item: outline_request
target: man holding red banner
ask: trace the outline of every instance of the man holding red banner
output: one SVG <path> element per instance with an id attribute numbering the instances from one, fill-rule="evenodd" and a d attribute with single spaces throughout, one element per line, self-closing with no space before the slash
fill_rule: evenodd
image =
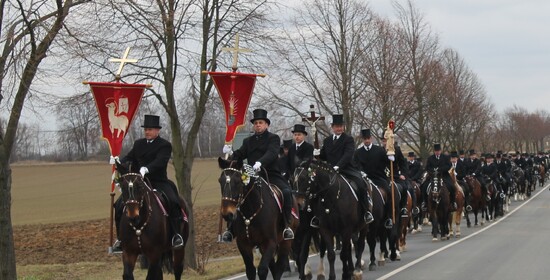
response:
<path id="1" fill-rule="evenodd" d="M 254 135 L 244 139 L 241 147 L 237 150 L 233 152 L 230 145 L 224 145 L 223 152 L 227 154 L 232 154 L 232 159 L 241 162 L 246 159 L 249 164 L 253 165 L 254 170 L 258 172 L 260 176 L 274 184 L 280 188 L 283 194 L 284 205 L 283 206 L 283 216 L 285 223 L 285 228 L 283 232 L 283 236 L 284 240 L 294 239 L 294 234 L 292 230 L 289 226 L 291 221 L 291 212 L 293 201 L 290 187 L 279 169 L 278 160 L 278 155 L 280 147 L 280 137 L 276 134 L 271 133 L 267 130 L 271 122 L 267 117 L 267 111 L 262 109 L 257 109 L 253 111 L 254 118 L 250 120 L 254 126 Z M 231 242 L 233 238 L 231 231 L 231 226 L 229 225 L 228 230 L 222 234 L 222 242 Z"/>
<path id="2" fill-rule="evenodd" d="M 170 222 L 173 234 L 172 245 L 174 249 L 183 248 L 184 242 L 180 232 L 182 217 L 182 211 L 179 198 L 178 191 L 175 185 L 167 176 L 167 166 L 171 156 L 172 150 L 171 143 L 159 136 L 161 127 L 159 121 L 159 116 L 151 115 L 145 115 L 144 123 L 143 125 L 145 137 L 135 141 L 133 147 L 127 155 L 121 160 L 121 164 L 128 165 L 130 172 L 139 173 L 151 182 L 152 187 L 162 192 L 168 197 L 170 209 L 168 209 Z M 117 235 L 119 231 L 119 225 L 124 206 L 120 197 L 115 203 L 115 216 Z M 118 239 L 113 245 L 113 252 L 121 252 L 121 245 Z"/>

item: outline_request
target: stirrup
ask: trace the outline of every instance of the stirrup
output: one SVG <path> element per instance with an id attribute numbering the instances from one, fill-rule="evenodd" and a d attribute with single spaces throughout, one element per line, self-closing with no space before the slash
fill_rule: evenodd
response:
<path id="1" fill-rule="evenodd" d="M 369 211 L 368 210 L 364 216 L 365 223 L 368 224 L 372 223 L 374 220 L 374 218 L 371 212 Z"/>
<path id="2" fill-rule="evenodd" d="M 114 254 L 120 254 L 122 253 L 121 242 L 120 240 L 116 239 L 111 248 L 111 253 Z"/>
<path id="3" fill-rule="evenodd" d="M 319 228 L 319 223 L 320 225 L 318 217 L 314 216 L 311 220 L 310 222 L 310 226 L 314 228 Z"/>
<path id="4" fill-rule="evenodd" d="M 224 243 L 231 243 L 233 239 L 233 235 L 230 231 L 226 231 L 222 234 L 221 241 L 219 242 Z"/>
<path id="5" fill-rule="evenodd" d="M 393 227 L 393 223 L 391 218 L 389 218 L 385 221 L 385 225 L 383 225 L 387 228 L 385 229 L 391 229 Z"/>
<path id="6" fill-rule="evenodd" d="M 402 208 L 401 211 L 401 217 L 408 217 L 408 210 L 406 208 Z"/>
<path id="7" fill-rule="evenodd" d="M 175 234 L 172 239 L 172 247 L 173 249 L 177 249 L 183 247 L 184 245 L 183 237 L 179 234 Z"/>
<path id="8" fill-rule="evenodd" d="M 418 215 L 420 211 L 418 207 L 414 207 L 412 210 L 412 212 L 413 216 L 417 216 Z"/>
<path id="9" fill-rule="evenodd" d="M 469 205 L 466 206 L 466 211 L 468 212 L 472 211 L 472 207 Z"/>
<path id="10" fill-rule="evenodd" d="M 290 227 L 286 227 L 283 232 L 283 239 L 286 240 L 290 240 L 294 239 L 294 234 L 291 228 Z"/>

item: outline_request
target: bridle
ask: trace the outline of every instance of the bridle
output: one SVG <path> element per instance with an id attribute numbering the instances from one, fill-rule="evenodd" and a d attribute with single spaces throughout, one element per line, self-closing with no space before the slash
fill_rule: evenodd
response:
<path id="1" fill-rule="evenodd" d="M 222 201 L 228 201 L 236 204 L 236 210 L 240 213 L 242 218 L 245 225 L 246 234 L 247 238 L 250 238 L 249 233 L 249 226 L 254 218 L 258 215 L 263 208 L 264 204 L 264 201 L 262 193 L 263 188 L 262 187 L 263 183 L 267 186 L 267 182 L 262 178 L 258 176 L 250 176 L 250 172 L 244 173 L 240 170 L 233 168 L 229 167 L 222 170 L 223 176 L 225 176 L 225 182 L 222 188 Z M 260 199 L 260 205 L 250 217 L 246 217 L 245 213 L 241 209 L 241 207 L 245 202 L 248 197 L 252 192 L 257 185 Z M 232 197 L 231 184 L 231 180 L 232 176 L 227 174 L 227 172 L 232 172 L 240 175 L 241 181 L 243 185 L 242 189 L 239 193 L 238 198 L 236 199 Z M 250 171 L 251 167 L 246 164 L 243 168 Z M 255 178 L 254 182 L 250 185 L 250 177 L 254 177 Z M 247 191 L 246 186 L 250 186 Z"/>
<path id="2" fill-rule="evenodd" d="M 124 180 L 128 187 L 128 191 L 129 197 L 125 202 L 123 198 L 123 200 L 125 209 L 127 205 L 139 205 L 139 208 L 142 208 L 145 200 L 148 210 L 146 219 L 144 223 L 138 228 L 133 224 L 131 220 L 128 221 L 129 225 L 134 231 L 137 237 L 138 245 L 141 251 L 141 235 L 146 226 L 147 226 L 151 216 L 152 216 L 152 206 L 150 198 L 150 194 L 153 190 L 144 180 L 142 175 L 138 173 L 127 173 L 120 176 L 120 179 Z M 136 187 L 134 186 L 136 183 L 145 186 L 145 190 L 146 194 L 142 196 L 139 202 L 136 200 L 135 195 Z"/>

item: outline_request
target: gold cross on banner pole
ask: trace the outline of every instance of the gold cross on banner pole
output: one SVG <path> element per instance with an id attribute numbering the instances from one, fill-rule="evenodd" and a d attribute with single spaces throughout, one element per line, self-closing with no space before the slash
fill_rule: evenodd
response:
<path id="1" fill-rule="evenodd" d="M 233 71 L 236 71 L 238 67 L 237 68 L 238 57 L 238 53 L 241 52 L 241 53 L 246 52 L 251 52 L 251 50 L 249 49 L 239 48 L 239 37 L 238 32 L 235 37 L 235 45 L 233 48 L 225 47 L 227 48 L 222 48 L 222 51 L 226 51 L 234 53 L 233 54 L 233 62 L 232 67 Z"/>
<path id="2" fill-rule="evenodd" d="M 129 59 L 128 56 L 130 49 L 130 47 L 127 47 L 122 58 L 112 58 L 108 60 L 111 62 L 118 62 L 120 63 L 119 68 L 116 74 L 116 77 L 119 79 L 125 63 L 135 63 L 139 60 L 135 59 Z"/>

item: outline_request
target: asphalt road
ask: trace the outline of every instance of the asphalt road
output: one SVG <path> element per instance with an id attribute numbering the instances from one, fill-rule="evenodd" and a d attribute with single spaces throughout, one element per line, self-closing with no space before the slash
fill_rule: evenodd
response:
<path id="1" fill-rule="evenodd" d="M 537 188 L 531 199 L 524 201 L 512 201 L 509 212 L 503 217 L 479 227 L 467 228 L 465 218 L 461 226 L 462 236 L 458 238 L 453 237 L 449 240 L 433 242 L 430 233 L 432 227 L 424 226 L 423 232 L 407 236 L 407 251 L 401 253 L 401 261 L 392 262 L 388 260 L 384 266 L 377 267 L 375 271 L 364 270 L 362 279 L 480 279 L 488 280 L 493 279 L 503 280 L 510 279 L 550 279 L 550 241 L 550 192 L 547 185 L 544 189 Z M 341 279 L 341 264 L 338 255 L 336 260 L 337 270 L 337 279 Z M 314 271 L 318 266 L 319 256 L 310 256 Z M 298 279 L 298 273 L 293 271 L 290 276 L 282 279 Z M 246 279 L 243 273 L 226 279 Z M 325 272 L 328 276 L 328 263 L 325 258 Z M 368 259 L 368 249 L 363 258 Z"/>

